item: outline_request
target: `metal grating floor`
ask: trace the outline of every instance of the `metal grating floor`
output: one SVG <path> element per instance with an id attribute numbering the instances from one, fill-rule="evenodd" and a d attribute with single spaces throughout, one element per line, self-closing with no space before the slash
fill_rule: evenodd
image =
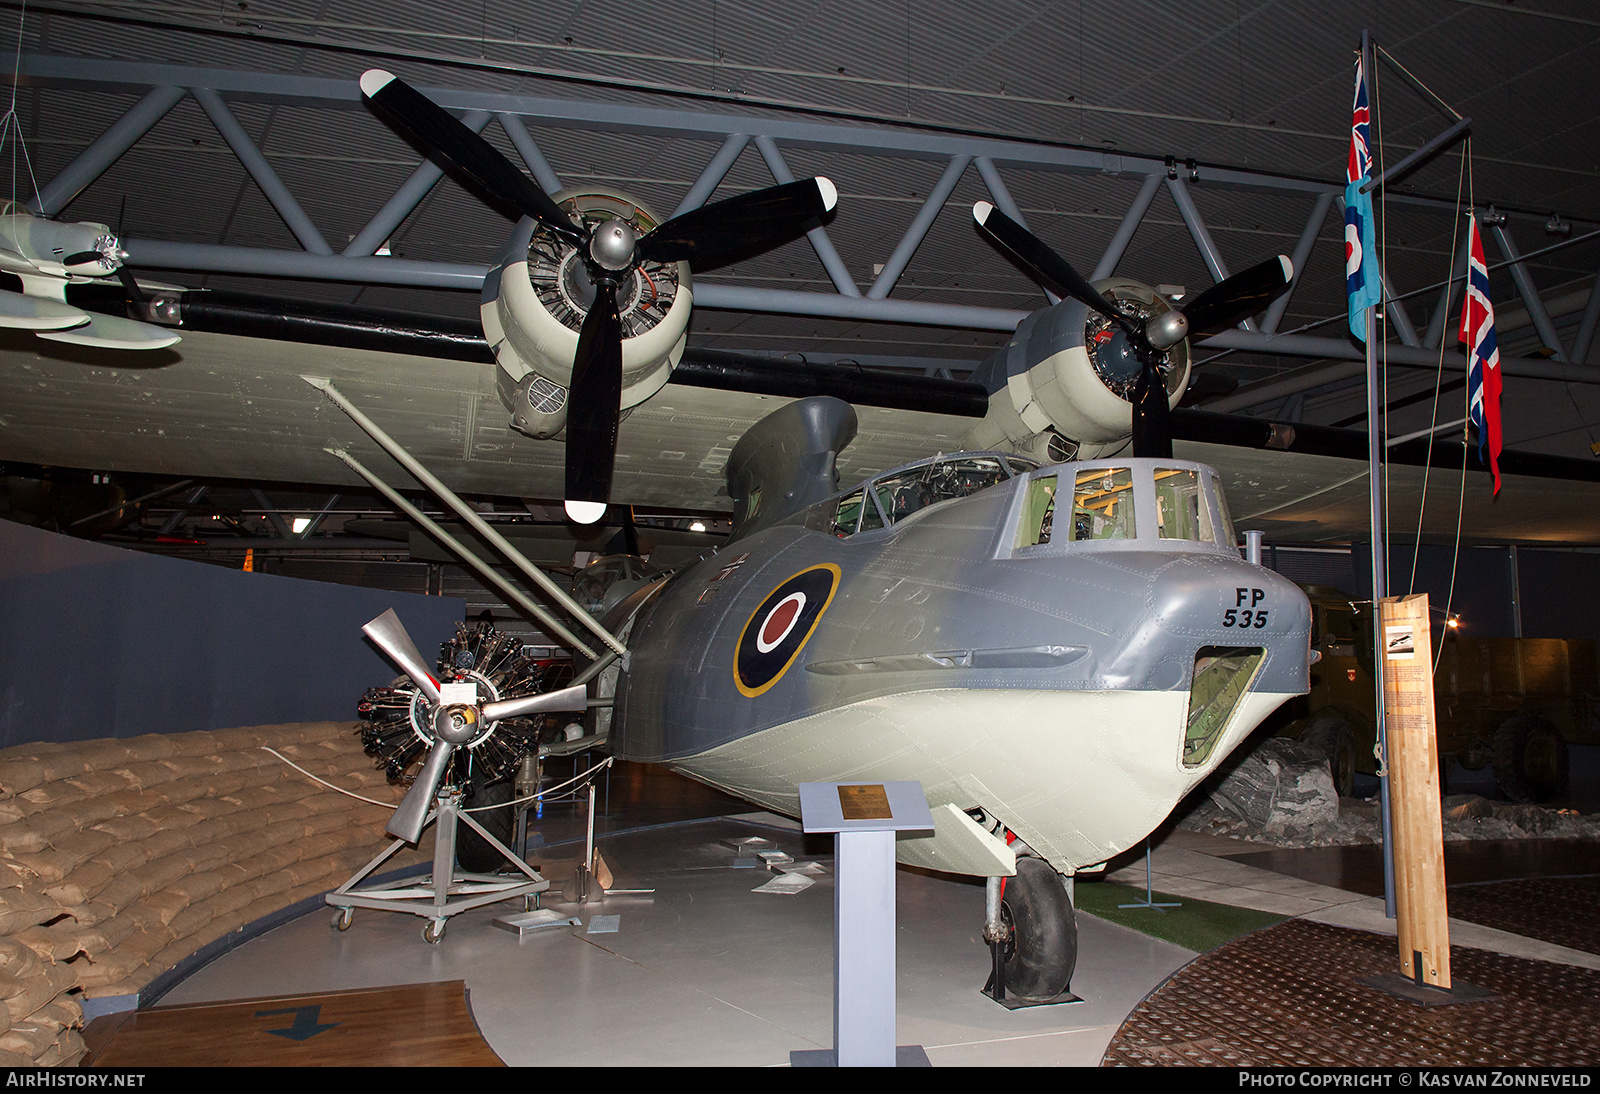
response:
<path id="1" fill-rule="evenodd" d="M 1396 971 L 1398 960 L 1393 938 L 1296 919 L 1248 935 L 1202 956 L 1169 979 L 1135 1008 L 1108 1046 L 1104 1066 L 1600 1066 L 1600 972 L 1452 946 L 1452 977 L 1495 993 L 1495 998 L 1477 1003 L 1422 1007 L 1362 985 L 1360 979 Z"/>
<path id="2" fill-rule="evenodd" d="M 1600 954 L 1600 920 L 1594 913 L 1600 902 L 1600 874 L 1587 876 L 1532 878 L 1500 882 L 1451 885 L 1446 892 L 1450 916 L 1589 953 Z"/>

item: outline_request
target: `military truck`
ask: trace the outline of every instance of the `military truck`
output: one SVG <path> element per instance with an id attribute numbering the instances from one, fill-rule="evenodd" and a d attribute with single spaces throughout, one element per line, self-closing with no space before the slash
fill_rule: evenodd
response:
<path id="1" fill-rule="evenodd" d="M 1504 797 L 1519 802 L 1549 801 L 1566 791 L 1569 769 L 1568 744 L 1600 744 L 1600 650 L 1594 640 L 1471 637 L 1447 626 L 1436 640 L 1435 702 L 1441 779 L 1451 759 L 1472 771 L 1490 764 Z M 1350 794 L 1356 772 L 1376 774 L 1371 604 L 1357 604 L 1339 590 L 1322 586 L 1303 586 L 1313 606 L 1312 642 L 1321 659 L 1312 666 L 1310 693 L 1285 705 L 1272 722 L 1274 733 L 1297 737 L 1329 755 L 1339 793 Z"/>

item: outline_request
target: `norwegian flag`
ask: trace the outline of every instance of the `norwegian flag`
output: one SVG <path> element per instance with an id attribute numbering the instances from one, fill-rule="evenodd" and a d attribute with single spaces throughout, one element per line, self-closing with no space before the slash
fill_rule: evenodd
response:
<path id="1" fill-rule="evenodd" d="M 1501 379 L 1493 307 L 1489 297 L 1489 283 L 1483 247 L 1475 215 L 1470 218 L 1470 249 L 1466 288 L 1459 339 L 1469 347 L 1468 376 L 1468 417 L 1477 429 L 1480 459 L 1484 459 L 1485 449 L 1494 480 L 1494 494 L 1498 493 L 1501 483 L 1497 460 L 1502 448 L 1500 407 Z"/>
<path id="2" fill-rule="evenodd" d="M 1381 300 L 1374 242 L 1372 196 L 1359 192 L 1370 176 L 1370 112 L 1362 60 L 1358 54 L 1345 197 L 1345 227 L 1347 294 L 1350 329 L 1357 339 L 1366 341 L 1366 308 L 1379 304 Z"/>

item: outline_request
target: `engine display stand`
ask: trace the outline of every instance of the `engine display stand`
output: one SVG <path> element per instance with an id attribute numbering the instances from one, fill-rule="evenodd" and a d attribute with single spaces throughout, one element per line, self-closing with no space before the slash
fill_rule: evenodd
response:
<path id="1" fill-rule="evenodd" d="M 537 895 L 548 890 L 551 883 L 491 834 L 468 813 L 461 811 L 462 793 L 457 787 L 443 787 L 424 825 L 437 824 L 432 874 L 419 879 L 407 879 L 358 888 L 360 884 L 408 843 L 398 839 L 324 899 L 338 910 L 332 925 L 339 930 L 349 929 L 355 907 L 413 914 L 428 920 L 422 932 L 425 941 L 436 944 L 443 938 L 448 918 L 467 910 L 523 896 L 527 911 L 537 906 Z M 455 845 L 459 822 L 464 822 L 507 858 L 524 877 L 473 873 L 459 870 L 455 864 Z"/>

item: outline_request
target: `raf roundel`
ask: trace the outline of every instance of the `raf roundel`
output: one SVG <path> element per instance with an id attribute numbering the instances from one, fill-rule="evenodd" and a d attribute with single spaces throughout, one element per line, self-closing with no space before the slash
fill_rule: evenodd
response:
<path id="1" fill-rule="evenodd" d="M 829 563 L 810 568 L 791 577 L 771 592 L 749 618 L 740 636 L 735 655 L 734 676 L 740 692 L 749 697 L 759 696 L 779 681 L 791 666 L 830 604 L 841 577 L 840 568 Z"/>

